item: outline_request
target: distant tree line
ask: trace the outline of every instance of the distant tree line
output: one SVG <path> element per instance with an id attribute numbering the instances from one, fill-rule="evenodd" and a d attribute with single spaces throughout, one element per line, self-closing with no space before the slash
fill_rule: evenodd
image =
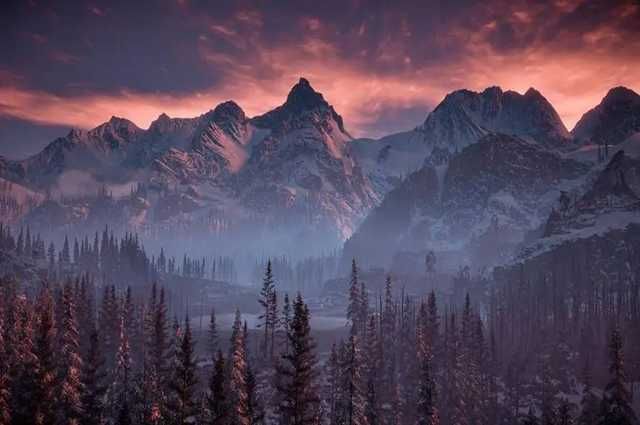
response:
<path id="1" fill-rule="evenodd" d="M 10 226 L 0 223 L 0 250 L 12 252 L 18 257 L 33 261 L 38 265 L 46 268 L 48 279 L 58 280 L 86 274 L 91 275 L 102 283 L 120 285 L 124 282 L 134 286 L 156 280 L 162 275 L 178 275 L 189 278 L 209 279 L 233 282 L 237 281 L 237 272 L 233 259 L 227 256 L 194 258 L 184 254 L 181 263 L 177 263 L 176 258 L 167 256 L 163 247 L 158 256 L 149 256 L 136 233 L 127 233 L 118 239 L 107 226 L 100 235 L 97 231 L 92 237 L 72 238 L 65 236 L 61 247 L 57 248 L 53 242 L 46 243 L 39 234 L 33 235 L 28 227 L 21 227 L 15 236 Z"/>

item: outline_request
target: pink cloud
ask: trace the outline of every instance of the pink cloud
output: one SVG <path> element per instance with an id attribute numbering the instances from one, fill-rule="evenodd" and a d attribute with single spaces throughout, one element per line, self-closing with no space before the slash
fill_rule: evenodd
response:
<path id="1" fill-rule="evenodd" d="M 624 35 L 617 31 L 614 24 L 595 26 L 576 38 L 589 49 L 567 48 L 562 37 L 549 41 L 533 30 L 545 10 L 532 7 L 526 10 L 514 9 L 505 16 L 516 25 L 514 38 L 532 39 L 524 45 L 500 49 L 490 42 L 502 24 L 494 18 L 481 23 L 476 31 L 452 25 L 447 32 L 433 35 L 432 49 L 445 51 L 452 46 L 466 46 L 461 55 L 433 62 L 422 60 L 422 52 L 406 40 L 418 37 L 406 21 L 401 20 L 398 31 L 384 32 L 375 43 L 357 44 L 357 40 L 368 37 L 370 25 L 364 22 L 353 28 L 352 50 L 348 50 L 330 27 L 314 17 L 303 18 L 298 22 L 309 31 L 289 42 L 269 46 L 262 34 L 264 21 L 260 12 L 249 10 L 237 11 L 227 23 L 211 22 L 198 37 L 197 48 L 203 63 L 209 64 L 221 81 L 214 86 L 200 91 L 181 95 L 139 93 L 131 90 L 107 94 L 88 94 L 72 97 L 60 97 L 41 91 L 30 90 L 20 81 L 0 76 L 0 114 L 37 122 L 88 128 L 99 124 L 113 115 L 128 117 L 144 128 L 161 113 L 186 117 L 199 115 L 225 100 L 234 99 L 250 115 L 260 114 L 282 103 L 292 85 L 302 76 L 308 78 L 345 119 L 345 124 L 354 136 L 382 135 L 371 131 L 387 110 L 424 108 L 425 114 L 449 92 L 462 88 L 480 90 L 493 85 L 522 92 L 534 86 L 554 105 L 567 126 L 571 128 L 584 112 L 598 103 L 610 87 L 624 85 L 636 90 L 640 87 L 640 70 L 635 53 L 640 51 L 640 40 L 625 40 L 626 49 L 615 48 Z M 558 0 L 555 7 L 563 11 L 577 8 L 575 1 Z M 623 19 L 636 12 L 622 7 L 617 13 Z M 56 59 L 69 64 L 75 59 L 61 54 Z M 221 40 L 232 50 L 219 49 Z M 386 133 L 403 129 L 390 127 Z"/>

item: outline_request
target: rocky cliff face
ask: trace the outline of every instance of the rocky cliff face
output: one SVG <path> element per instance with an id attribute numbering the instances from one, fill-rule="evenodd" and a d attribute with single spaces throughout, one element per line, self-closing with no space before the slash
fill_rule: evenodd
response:
<path id="1" fill-rule="evenodd" d="M 114 117 L 108 122 L 90 131 L 73 130 L 65 137 L 55 140 L 40 153 L 23 161 L 0 161 L 0 172 L 36 189 L 53 193 L 52 199 L 57 199 L 63 190 L 65 200 L 44 203 L 29 219 L 41 218 L 56 209 L 56 218 L 78 224 L 103 215 L 95 209 L 105 206 L 91 197 L 104 189 L 116 198 L 131 194 L 127 199 L 119 199 L 119 211 L 110 218 L 122 225 L 148 226 L 158 222 L 185 223 L 209 221 L 213 215 L 216 221 L 247 221 L 269 223 L 277 222 L 302 231 L 308 227 L 332 236 L 334 246 L 347 237 L 377 200 L 376 195 L 352 154 L 349 144 L 351 139 L 338 112 L 303 78 L 292 89 L 283 105 L 259 117 L 249 118 L 236 103 L 229 101 L 196 118 L 171 118 L 163 114 L 144 131 L 129 121 Z M 72 193 L 76 182 L 85 187 L 82 192 Z"/>
<path id="2" fill-rule="evenodd" d="M 259 128 L 268 129 L 271 133 L 256 144 L 246 165 L 240 174 L 238 188 L 243 203 L 251 208 L 277 213 L 296 211 L 312 223 L 334 222 L 342 238 L 349 236 L 357 223 L 376 202 L 376 196 L 353 156 L 349 144 L 351 138 L 344 128 L 342 119 L 320 94 L 315 91 L 306 80 L 302 79 L 291 91 L 285 103 L 271 112 L 251 120 L 252 124 Z"/>
<path id="3" fill-rule="evenodd" d="M 616 145 L 623 142 L 635 133 L 640 132 L 640 95 L 625 87 L 617 87 L 610 90 L 599 105 L 584 114 L 571 132 L 573 137 L 581 144 L 603 144 Z"/>
<path id="4" fill-rule="evenodd" d="M 513 245 L 523 240 L 525 234 L 544 223 L 563 186 L 571 187 L 588 171 L 587 166 L 554 153 L 526 140 L 501 134 L 490 134 L 451 157 L 447 166 L 426 165 L 419 171 L 413 174 L 388 194 L 380 206 L 373 210 L 361 227 L 345 245 L 346 255 L 385 262 L 400 250 L 423 252 L 431 249 L 443 252 L 457 252 L 471 260 L 473 247 L 486 239 L 488 232 L 497 232 L 504 237 L 504 243 Z M 487 258 L 481 261 L 496 260 Z"/>
<path id="5" fill-rule="evenodd" d="M 397 184 L 398 180 L 419 169 L 425 161 L 434 166 L 445 165 L 453 155 L 489 134 L 499 133 L 518 137 L 551 150 L 569 149 L 571 137 L 552 105 L 536 89 L 529 89 L 524 95 L 511 91 L 504 91 L 498 87 L 491 87 L 479 93 L 467 90 L 458 90 L 447 95 L 443 100 L 427 117 L 422 125 L 411 131 L 390 136 L 377 140 L 359 140 L 354 143 L 354 152 L 377 190 L 383 193 Z"/>

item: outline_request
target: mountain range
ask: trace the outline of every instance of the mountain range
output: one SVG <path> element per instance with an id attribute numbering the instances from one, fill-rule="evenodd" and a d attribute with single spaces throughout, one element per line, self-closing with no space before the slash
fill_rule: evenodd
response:
<path id="1" fill-rule="evenodd" d="M 219 237 L 218 243 L 239 248 L 250 242 L 261 252 L 285 248 L 300 255 L 338 247 L 345 240 L 344 255 L 368 257 L 372 262 L 389 260 L 406 250 L 416 253 L 434 249 L 453 255 L 463 249 L 469 261 L 490 262 L 532 237 L 545 237 L 544 227 L 564 192 L 580 192 L 605 171 L 603 146 L 613 154 L 619 146 L 633 146 L 640 131 L 640 96 L 628 88 L 614 88 L 568 132 L 552 105 L 534 88 L 522 94 L 492 86 L 479 93 L 467 90 L 452 91 L 415 129 L 377 139 L 354 139 L 348 132 L 341 115 L 302 77 L 280 107 L 251 119 L 233 100 L 221 104 L 197 118 L 172 118 L 163 113 L 145 130 L 126 119 L 114 117 L 92 130 L 72 130 L 32 157 L 16 161 L 0 158 L 0 177 L 6 184 L 0 194 L 3 216 L 45 232 L 73 227 L 91 229 L 105 225 L 137 230 L 157 238 L 175 234 L 204 243 Z"/>

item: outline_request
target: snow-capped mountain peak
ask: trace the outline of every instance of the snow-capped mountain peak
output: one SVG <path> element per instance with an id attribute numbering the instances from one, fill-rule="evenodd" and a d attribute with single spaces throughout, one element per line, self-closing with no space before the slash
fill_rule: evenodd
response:
<path id="1" fill-rule="evenodd" d="M 278 131 L 299 127 L 303 127 L 305 122 L 313 122 L 316 124 L 323 124 L 323 121 L 332 120 L 337 124 L 338 130 L 350 138 L 344 127 L 343 119 L 325 99 L 322 94 L 314 90 L 309 81 L 301 77 L 297 84 L 293 86 L 288 95 L 285 103 L 271 111 L 252 119 L 255 125 L 259 127 L 268 128 Z"/>
<path id="2" fill-rule="evenodd" d="M 608 92 L 599 105 L 584 114 L 571 133 L 580 144 L 620 144 L 634 134 L 640 131 L 640 96 L 634 91 L 624 87 L 615 87 Z"/>
<path id="3" fill-rule="evenodd" d="M 530 88 L 523 95 L 513 91 L 503 91 L 499 86 L 490 87 L 479 93 L 468 90 L 459 90 L 448 94 L 427 118 L 422 128 L 424 139 L 430 146 L 447 149 L 453 153 L 476 141 L 487 133 L 496 132 L 513 135 L 527 139 L 549 148 L 560 148 L 571 137 L 552 105 L 535 88 Z"/>

